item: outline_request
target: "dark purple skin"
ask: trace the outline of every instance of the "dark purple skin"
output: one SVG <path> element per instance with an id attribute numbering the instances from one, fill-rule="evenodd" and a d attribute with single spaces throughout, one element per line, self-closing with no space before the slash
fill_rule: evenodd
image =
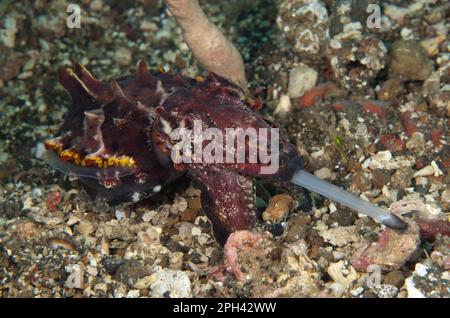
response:
<path id="1" fill-rule="evenodd" d="M 271 128 L 255 110 L 254 104 L 244 97 L 243 91 L 236 85 L 214 74 L 210 74 L 204 81 L 166 73 L 150 74 L 145 62 L 139 61 L 137 75 L 124 77 L 107 84 L 97 80 L 80 65 L 76 65 L 74 70 L 64 69 L 60 71 L 59 81 L 71 95 L 72 103 L 55 139 L 65 149 L 70 149 L 84 156 L 95 153 L 103 157 L 109 155 L 133 157 L 137 168 L 126 174 L 118 167 L 118 176 L 110 183 L 98 176 L 87 177 L 78 172 L 87 168 L 77 167 L 77 173 L 68 168 L 59 170 L 78 177 L 85 185 L 92 198 L 99 198 L 111 205 L 127 202 L 135 202 L 152 195 L 166 185 L 187 172 L 204 186 L 202 193 L 202 208 L 212 223 L 216 239 L 223 245 L 230 234 L 237 230 L 251 230 L 257 223 L 254 201 L 253 177 L 263 177 L 282 183 L 290 180 L 294 172 L 302 167 L 302 163 L 293 146 L 287 141 L 280 139 L 280 167 L 274 175 L 260 175 L 261 163 L 210 164 L 198 163 L 173 165 L 169 150 L 171 144 L 163 129 L 162 119 L 176 129 L 181 121 L 191 124 L 196 119 L 202 119 L 205 128 L 214 127 L 223 131 L 228 127 L 238 127 Z"/>

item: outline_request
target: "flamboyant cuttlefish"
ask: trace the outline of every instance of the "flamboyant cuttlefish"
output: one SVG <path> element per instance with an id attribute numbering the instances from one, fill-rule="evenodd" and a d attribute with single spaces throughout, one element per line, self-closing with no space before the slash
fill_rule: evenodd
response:
<path id="1" fill-rule="evenodd" d="M 162 187 L 189 171 L 192 176 L 203 184 L 202 207 L 213 225 L 215 236 L 222 244 L 232 231 L 250 229 L 257 223 L 252 177 L 258 175 L 261 167 L 271 163 L 251 162 L 206 163 L 197 161 L 174 163 L 171 157 L 172 142 L 170 132 L 179 127 L 191 127 L 195 122 L 201 122 L 204 129 L 213 127 L 225 133 L 225 128 L 267 128 L 270 135 L 270 126 L 254 111 L 257 104 L 246 98 L 240 88 L 223 78 L 211 73 L 208 77 L 195 79 L 166 73 L 151 74 L 145 62 L 139 61 L 136 75 L 121 78 L 107 84 L 96 79 L 82 66 L 78 64 L 73 69 L 62 69 L 59 74 L 59 81 L 70 94 L 72 103 L 55 138 L 45 142 L 45 160 L 55 168 L 82 181 L 91 197 L 98 197 L 110 204 L 138 201 L 160 191 Z M 279 168 L 275 173 L 267 176 L 276 180 L 290 180 L 294 171 L 303 165 L 290 142 L 280 140 Z M 205 140 L 201 147 L 207 146 Z"/>
<path id="2" fill-rule="evenodd" d="M 91 197 L 96 197 L 110 204 L 138 201 L 160 191 L 164 186 L 187 172 L 204 186 L 202 193 L 202 207 L 212 223 L 216 239 L 223 244 L 233 231 L 253 229 L 257 222 L 254 201 L 253 177 L 262 176 L 283 183 L 291 181 L 336 200 L 369 215 L 388 225 L 398 228 L 404 227 L 401 220 L 362 201 L 346 192 L 316 178 L 302 170 L 302 162 L 293 145 L 285 140 L 273 137 L 274 132 L 257 112 L 258 104 L 244 96 L 242 89 L 225 79 L 212 73 L 206 78 L 195 79 L 166 73 L 151 74 L 145 62 L 139 61 L 136 75 L 117 79 L 108 84 L 94 78 L 85 68 L 78 64 L 73 69 L 62 69 L 59 74 L 59 81 L 71 95 L 72 103 L 55 138 L 45 142 L 44 159 L 55 168 L 82 181 Z M 215 132 L 225 135 L 233 128 L 245 130 L 249 128 L 266 132 L 266 143 L 252 143 L 251 139 L 244 139 L 244 145 L 232 144 L 217 143 L 226 150 L 218 156 L 224 160 L 174 160 L 173 151 L 175 145 L 173 133 L 177 128 L 193 129 L 198 122 L 203 131 L 213 128 Z M 269 168 L 273 163 L 258 156 L 256 160 L 249 160 L 252 152 L 264 150 L 271 159 L 275 148 L 276 152 L 277 169 L 269 173 L 262 173 L 262 168 Z M 205 139 L 194 144 L 204 151 L 209 145 Z M 239 147 L 244 148 L 244 158 L 237 158 Z M 217 159 L 217 147 L 210 153 Z M 230 159 L 225 157 L 231 153 Z"/>

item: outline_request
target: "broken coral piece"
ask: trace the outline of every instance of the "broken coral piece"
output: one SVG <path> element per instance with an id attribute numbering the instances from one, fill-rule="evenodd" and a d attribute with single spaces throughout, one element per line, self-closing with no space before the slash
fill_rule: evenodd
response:
<path id="1" fill-rule="evenodd" d="M 236 48 L 215 25 L 210 22 L 201 8 L 197 0 L 164 0 L 170 12 L 176 19 L 182 30 L 185 41 L 195 57 L 200 63 L 204 67 L 208 70 L 217 74 L 233 82 L 243 88 L 245 88 L 246 80 L 244 63 L 241 55 Z"/>
<path id="2" fill-rule="evenodd" d="M 447 220 L 436 219 L 420 218 L 416 218 L 416 221 L 420 228 L 421 237 L 424 239 L 429 239 L 434 240 L 440 234 L 444 236 L 450 236 L 450 222 L 446 221 Z"/>
<path id="3" fill-rule="evenodd" d="M 227 271 L 232 272 L 238 281 L 242 282 L 245 281 L 245 276 L 241 270 L 240 265 L 238 261 L 238 253 L 240 249 L 247 245 L 250 247 L 253 247 L 260 241 L 261 237 L 257 234 L 250 231 L 236 231 L 230 235 L 224 247 L 224 252 L 225 264 Z"/>
<path id="4" fill-rule="evenodd" d="M 365 271 L 371 265 L 379 265 L 382 269 L 389 270 L 397 270 L 409 260 L 417 249 L 420 243 L 420 232 L 419 227 L 415 222 L 404 219 L 403 220 L 408 223 L 408 228 L 403 231 L 398 231 L 388 228 L 387 228 L 380 234 L 377 242 L 363 248 L 353 255 L 351 262 L 354 268 L 360 271 Z"/>

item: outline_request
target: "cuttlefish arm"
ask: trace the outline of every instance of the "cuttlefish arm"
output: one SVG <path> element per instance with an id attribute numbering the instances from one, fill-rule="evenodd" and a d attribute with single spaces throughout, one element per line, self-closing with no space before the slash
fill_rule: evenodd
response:
<path id="1" fill-rule="evenodd" d="M 252 229 L 257 224 L 257 219 L 254 202 L 255 198 L 252 178 L 247 176 L 241 175 L 234 171 L 211 165 L 207 166 L 192 164 L 189 169 L 194 178 L 204 186 L 201 199 L 203 209 L 212 223 L 214 234 L 218 242 L 223 246 L 230 234 L 236 231 Z"/>

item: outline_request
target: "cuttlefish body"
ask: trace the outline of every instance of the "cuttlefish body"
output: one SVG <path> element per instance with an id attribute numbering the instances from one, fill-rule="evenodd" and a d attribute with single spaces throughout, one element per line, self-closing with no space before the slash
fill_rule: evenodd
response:
<path id="1" fill-rule="evenodd" d="M 258 104 L 245 96 L 241 88 L 223 78 L 211 73 L 208 77 L 195 79 L 166 73 L 150 74 L 146 63 L 139 61 L 136 74 L 114 80 L 109 84 L 95 79 L 85 68 L 78 64 L 73 69 L 62 69 L 59 74 L 59 81 L 70 94 L 72 103 L 55 138 L 45 142 L 44 159 L 55 168 L 82 181 L 91 197 L 102 200 L 112 205 L 125 202 L 137 202 L 158 192 L 169 183 L 187 173 L 203 185 L 202 198 L 202 207 L 212 223 L 216 239 L 223 244 L 231 233 L 237 230 L 250 230 L 258 223 L 255 211 L 253 177 L 262 177 L 283 183 L 288 182 L 297 170 L 302 169 L 302 161 L 292 144 L 280 138 L 277 130 L 268 125 L 257 112 Z M 176 148 L 191 141 L 194 151 L 177 155 Z M 196 134 L 197 130 L 208 133 L 213 136 L 208 136 Z M 256 140 L 251 138 L 252 132 L 256 132 Z M 175 138 L 175 131 L 179 134 L 179 139 Z"/>

